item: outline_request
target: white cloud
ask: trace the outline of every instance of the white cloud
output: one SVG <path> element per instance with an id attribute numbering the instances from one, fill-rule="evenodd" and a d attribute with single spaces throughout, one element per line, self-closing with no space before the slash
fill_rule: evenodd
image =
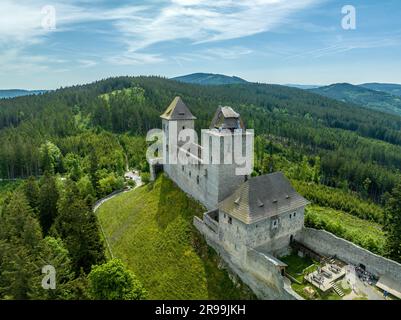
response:
<path id="1" fill-rule="evenodd" d="M 339 36 L 328 42 L 326 39 L 327 45 L 323 47 L 311 50 L 307 50 L 296 54 L 292 54 L 288 55 L 285 59 L 290 60 L 301 58 L 319 58 L 327 56 L 333 55 L 358 49 L 370 49 L 397 46 L 401 45 L 401 34 L 397 35 L 394 35 L 390 37 L 376 37 L 372 36 L 368 37 L 347 37 Z"/>
<path id="2" fill-rule="evenodd" d="M 143 11 L 139 17 L 117 21 L 114 26 L 123 33 L 125 40 L 132 50 L 139 50 L 160 42 L 181 39 L 186 39 L 194 43 L 199 43 L 240 38 L 271 30 L 286 21 L 290 14 L 316 3 L 318 0 L 245 0 L 241 1 L 227 0 L 172 0 L 166 5 L 157 9 L 153 7 L 151 11 Z"/>
<path id="3" fill-rule="evenodd" d="M 123 65 L 157 63 L 164 60 L 163 56 L 151 52 L 151 46 L 166 41 L 186 40 L 187 44 L 194 44 L 240 38 L 276 28 L 286 21 L 292 13 L 305 8 L 318 2 L 318 0 L 172 0 L 149 1 L 144 5 L 127 5 L 103 6 L 102 1 L 62 0 L 18 0 L 0 0 L 0 50 L 14 52 L 14 63 L 20 63 L 32 56 L 27 54 L 27 49 L 39 44 L 44 47 L 49 44 L 50 32 L 56 32 L 53 36 L 57 37 L 57 33 L 76 30 L 86 23 L 95 22 L 107 22 L 113 39 L 124 45 L 126 49 L 121 52 L 116 52 L 102 58 L 107 62 L 114 64 Z M 43 14 L 41 9 L 47 5 L 53 5 L 56 10 L 56 31 L 49 31 L 42 27 Z M 228 59 L 233 59 L 241 55 L 250 53 L 247 49 L 232 51 L 228 49 L 210 49 L 207 55 Z M 81 60 L 77 66 L 89 68 L 95 66 L 98 62 L 88 59 L 83 51 Z M 44 58 L 36 62 L 40 67 L 47 64 Z M 89 29 L 85 31 L 94 33 L 97 31 Z M 31 61 L 32 65 L 36 63 Z"/>
<path id="4" fill-rule="evenodd" d="M 104 58 L 104 61 L 117 65 L 133 65 L 152 64 L 164 61 L 164 60 L 160 55 L 154 54 L 149 54 L 134 52 L 124 52 L 124 53 Z"/>
<path id="5" fill-rule="evenodd" d="M 89 68 L 94 66 L 97 65 L 97 62 L 92 60 L 80 59 L 76 62 L 78 62 L 82 68 Z"/>

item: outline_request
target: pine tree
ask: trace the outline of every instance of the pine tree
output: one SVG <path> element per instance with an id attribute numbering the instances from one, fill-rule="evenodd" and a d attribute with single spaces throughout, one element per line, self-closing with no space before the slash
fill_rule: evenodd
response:
<path id="1" fill-rule="evenodd" d="M 40 190 L 37 182 L 35 178 L 36 177 L 31 176 L 31 177 L 27 179 L 23 187 L 24 193 L 29 203 L 30 207 L 36 211 L 38 209 L 39 201 L 39 196 Z"/>
<path id="2" fill-rule="evenodd" d="M 57 203 L 59 198 L 59 194 L 58 189 L 56 183 L 55 177 L 48 172 L 46 172 L 44 177 L 40 188 L 39 199 L 39 206 L 40 220 L 44 234 L 47 235 L 57 215 Z"/>
<path id="3" fill-rule="evenodd" d="M 2 214 L 0 228 L 0 297 L 16 299 L 29 299 L 31 290 L 36 284 L 40 284 L 41 279 L 40 272 L 36 259 L 39 253 L 38 247 L 42 238 L 39 222 L 33 217 L 33 212 L 29 205 L 27 200 L 22 192 L 15 192 L 6 206 Z"/>
<path id="4" fill-rule="evenodd" d="M 390 195 L 387 200 L 386 206 L 385 229 L 387 233 L 387 243 L 386 248 L 388 257 L 394 260 L 401 262 L 401 183 L 395 187 Z"/>
<path id="5" fill-rule="evenodd" d="M 97 219 L 93 212 L 89 209 L 85 201 L 80 198 L 74 183 L 69 183 L 65 194 L 61 200 L 59 206 L 59 214 L 55 222 L 53 233 L 62 238 L 72 258 L 73 269 L 78 274 L 82 268 L 85 273 L 89 272 L 92 265 L 98 264 L 104 261 L 104 247 L 100 237 L 98 226 Z"/>

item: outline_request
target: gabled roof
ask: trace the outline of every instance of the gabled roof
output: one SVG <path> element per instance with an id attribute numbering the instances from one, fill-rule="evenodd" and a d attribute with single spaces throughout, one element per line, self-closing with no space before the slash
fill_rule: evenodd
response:
<path id="1" fill-rule="evenodd" d="M 210 129 L 245 129 L 244 125 L 241 119 L 239 114 L 232 109 L 231 107 L 227 106 L 219 106 L 212 120 L 210 127 Z"/>
<path id="2" fill-rule="evenodd" d="M 171 104 L 161 116 L 161 118 L 168 120 L 195 120 L 196 118 L 197 117 L 193 116 L 189 109 L 180 97 L 175 97 Z"/>
<path id="3" fill-rule="evenodd" d="M 219 209 L 231 216 L 247 224 L 255 223 L 264 219 L 275 216 L 288 211 L 293 211 L 310 203 L 294 190 L 290 182 L 281 172 L 269 174 L 252 178 L 240 185 L 234 193 L 219 203 Z"/>

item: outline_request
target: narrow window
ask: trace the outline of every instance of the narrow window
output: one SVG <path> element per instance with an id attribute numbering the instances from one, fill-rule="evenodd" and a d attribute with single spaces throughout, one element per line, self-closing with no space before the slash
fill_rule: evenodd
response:
<path id="1" fill-rule="evenodd" d="M 191 171 L 189 171 L 189 177 L 191 177 Z"/>
<path id="2" fill-rule="evenodd" d="M 294 218 L 296 216 L 296 212 L 294 212 Z"/>
<path id="3" fill-rule="evenodd" d="M 198 174 L 197 179 L 197 183 L 198 185 L 200 181 L 199 176 Z"/>
<path id="4" fill-rule="evenodd" d="M 292 218 L 292 214 L 289 215 L 290 219 Z"/>
<path id="5" fill-rule="evenodd" d="M 184 171 L 184 166 L 182 166 L 182 171 Z"/>
<path id="6" fill-rule="evenodd" d="M 244 180 L 245 182 L 248 181 L 248 175 L 245 175 Z"/>
<path id="7" fill-rule="evenodd" d="M 228 223 L 231 224 L 232 224 L 232 218 L 230 216 L 228 219 Z"/>

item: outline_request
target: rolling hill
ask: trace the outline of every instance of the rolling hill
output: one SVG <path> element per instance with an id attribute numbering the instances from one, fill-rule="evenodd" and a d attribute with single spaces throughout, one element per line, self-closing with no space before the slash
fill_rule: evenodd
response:
<path id="1" fill-rule="evenodd" d="M 255 297 L 248 288 L 239 282 L 234 284 L 225 270 L 219 267 L 220 259 L 214 251 L 209 249 L 202 237 L 193 226 L 192 221 L 194 215 L 201 215 L 205 210 L 202 206 L 186 195 L 163 173 L 155 182 L 130 192 L 121 194 L 105 203 L 99 208 L 98 216 L 111 247 L 114 256 L 123 260 L 126 264 L 139 278 L 149 293 L 149 299 L 251 299 Z"/>
<path id="2" fill-rule="evenodd" d="M 307 90 L 310 89 L 315 89 L 320 87 L 322 86 L 316 85 L 309 85 L 293 84 L 285 84 L 285 86 L 301 89 Z"/>
<path id="3" fill-rule="evenodd" d="M 345 83 L 340 83 L 309 90 L 312 92 L 347 103 L 355 104 L 367 108 L 387 113 L 401 115 L 401 97 L 396 96 L 385 92 L 368 89 L 363 87 Z"/>
<path id="4" fill-rule="evenodd" d="M 11 89 L 9 90 L 0 90 L 0 99 L 9 98 L 19 97 L 22 96 L 35 95 L 47 92 L 46 90 L 29 90 L 15 89 Z"/>
<path id="5" fill-rule="evenodd" d="M 365 83 L 358 86 L 363 87 L 372 90 L 380 91 L 388 93 L 393 95 L 400 96 L 401 96 L 401 85 L 399 84 L 376 83 L 375 83 Z"/>
<path id="6" fill-rule="evenodd" d="M 248 83 L 247 81 L 238 77 L 234 76 L 228 76 L 220 74 L 202 73 L 196 73 L 172 78 L 174 80 L 186 83 L 205 85 L 218 85 L 235 84 L 239 84 Z"/>

